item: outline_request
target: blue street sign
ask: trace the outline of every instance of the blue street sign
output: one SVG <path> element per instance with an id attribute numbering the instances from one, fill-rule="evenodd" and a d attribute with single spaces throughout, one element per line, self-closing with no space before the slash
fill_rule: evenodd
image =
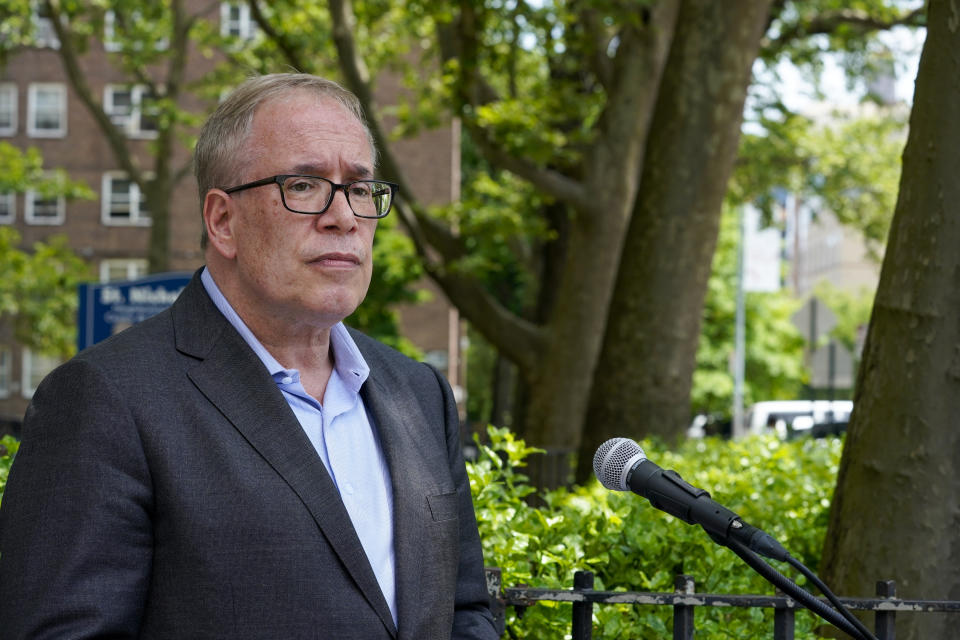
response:
<path id="1" fill-rule="evenodd" d="M 118 282 L 82 284 L 78 286 L 78 351 L 90 346 L 169 307 L 192 277 L 191 272 L 171 272 L 148 276 L 142 279 Z"/>

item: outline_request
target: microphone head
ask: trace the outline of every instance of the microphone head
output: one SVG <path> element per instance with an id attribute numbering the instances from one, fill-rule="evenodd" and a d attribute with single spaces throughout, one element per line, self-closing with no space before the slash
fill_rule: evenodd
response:
<path id="1" fill-rule="evenodd" d="M 632 440 L 625 438 L 613 438 L 602 444 L 595 453 L 593 464 L 595 475 L 603 486 L 611 490 L 625 491 L 629 490 L 626 480 L 627 474 L 636 462 L 646 459 L 644 452 L 640 446 Z"/>

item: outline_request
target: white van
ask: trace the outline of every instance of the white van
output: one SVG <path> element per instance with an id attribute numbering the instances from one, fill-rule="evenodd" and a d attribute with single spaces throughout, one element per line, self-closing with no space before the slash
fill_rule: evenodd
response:
<path id="1" fill-rule="evenodd" d="M 783 440 L 807 434 L 819 435 L 838 434 L 846 429 L 853 407 L 853 402 L 849 400 L 791 400 L 787 401 L 765 401 L 756 403 L 750 407 L 745 416 L 745 435 L 775 433 Z"/>

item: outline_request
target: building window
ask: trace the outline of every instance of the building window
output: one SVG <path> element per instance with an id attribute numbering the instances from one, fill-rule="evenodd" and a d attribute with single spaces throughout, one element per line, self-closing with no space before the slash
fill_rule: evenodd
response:
<path id="1" fill-rule="evenodd" d="M 109 225 L 150 225 L 150 215 L 138 185 L 123 173 L 114 172 L 104 174 L 101 193 L 102 217 L 103 223 Z"/>
<path id="2" fill-rule="evenodd" d="M 122 49 L 121 43 L 116 38 L 116 13 L 112 10 L 107 10 L 104 16 L 104 36 L 103 45 L 105 50 L 109 52 L 116 52 Z"/>
<path id="3" fill-rule="evenodd" d="M 64 223 L 65 217 L 65 200 L 63 196 L 46 196 L 29 189 L 25 196 L 24 218 L 27 223 L 37 225 L 60 225 Z"/>
<path id="4" fill-rule="evenodd" d="M 17 126 L 17 102 L 18 96 L 17 85 L 10 83 L 0 83 L 0 136 L 11 136 L 16 134 Z"/>
<path id="5" fill-rule="evenodd" d="M 106 52 L 118 52 L 124 49 L 124 45 L 116 36 L 118 28 L 116 14 L 113 10 L 107 10 L 104 15 L 104 32 L 103 45 Z M 126 48 L 136 51 L 141 51 L 146 43 L 152 50 L 161 51 L 166 50 L 169 44 L 167 38 L 161 38 L 147 42 L 143 39 L 128 35 L 129 40 Z M 126 18 L 119 26 L 121 32 L 133 29 L 139 34 L 143 34 L 145 28 L 138 23 L 142 23 L 144 19 L 140 11 L 135 10 L 128 13 Z"/>
<path id="6" fill-rule="evenodd" d="M 46 3 L 36 0 L 31 1 L 31 19 L 34 30 L 34 43 L 36 47 L 57 49 L 61 46 L 57 37 L 52 18 L 47 9 Z"/>
<path id="7" fill-rule="evenodd" d="M 16 197 L 14 193 L 0 193 L 0 224 L 9 224 L 15 221 L 16 213 Z"/>
<path id="8" fill-rule="evenodd" d="M 100 262 L 100 281 L 104 283 L 137 279 L 147 274 L 148 262 L 144 259 L 107 259 Z"/>
<path id="9" fill-rule="evenodd" d="M 65 85 L 50 83 L 34 83 L 29 86 L 28 97 L 28 121 L 27 134 L 32 137 L 65 137 L 67 130 L 67 97 Z"/>
<path id="10" fill-rule="evenodd" d="M 157 112 L 152 95 L 147 87 L 139 85 L 129 86 L 107 85 L 105 89 L 104 104 L 104 110 L 114 124 L 125 132 L 129 137 L 150 138 L 157 136 L 158 123 Z"/>
<path id="11" fill-rule="evenodd" d="M 57 366 L 62 362 L 55 357 L 34 353 L 29 348 L 24 348 L 21 387 L 24 398 L 31 398 L 42 380 Z"/>
<path id="12" fill-rule="evenodd" d="M 4 345 L 0 345 L 0 398 L 5 398 L 9 397 L 11 390 L 11 382 L 12 360 L 10 349 Z"/>
<path id="13" fill-rule="evenodd" d="M 233 37 L 245 40 L 253 39 L 257 33 L 256 24 L 250 14 L 250 9 L 249 5 L 245 3 L 227 2 L 221 3 L 221 18 L 220 27 L 221 35 L 225 37 Z"/>

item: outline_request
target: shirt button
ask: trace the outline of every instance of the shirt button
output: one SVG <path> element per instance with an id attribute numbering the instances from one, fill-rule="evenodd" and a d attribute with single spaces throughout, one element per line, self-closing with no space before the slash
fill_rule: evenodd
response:
<path id="1" fill-rule="evenodd" d="M 281 383 L 287 385 L 287 384 L 291 384 L 293 382 L 293 378 L 288 376 L 285 377 L 281 379 Z"/>
<path id="2" fill-rule="evenodd" d="M 343 492 L 348 495 L 353 495 L 354 493 L 354 489 L 351 483 L 345 483 L 343 487 Z"/>

